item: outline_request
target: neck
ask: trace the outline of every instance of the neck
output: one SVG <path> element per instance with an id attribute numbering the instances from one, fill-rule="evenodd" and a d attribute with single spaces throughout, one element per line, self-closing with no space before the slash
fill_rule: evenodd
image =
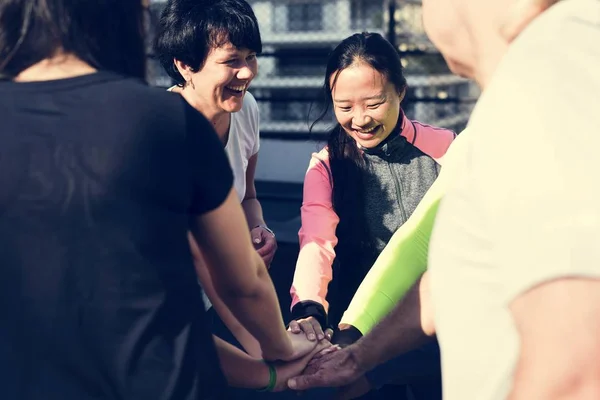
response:
<path id="1" fill-rule="evenodd" d="M 229 129 L 230 114 L 222 110 L 217 110 L 207 104 L 204 99 L 197 95 L 192 87 L 186 86 L 182 88 L 178 87 L 172 91 L 181 93 L 181 94 L 191 106 L 200 112 L 209 120 L 216 131 L 220 139 L 225 143 Z"/>
<path id="2" fill-rule="evenodd" d="M 70 54 L 59 53 L 51 58 L 45 59 L 24 70 L 14 78 L 14 81 L 20 82 L 37 81 L 42 81 L 64 79 L 90 74 L 96 72 L 96 69 L 91 66 L 74 55 Z"/>
<path id="3" fill-rule="evenodd" d="M 479 35 L 475 43 L 476 47 L 476 59 L 479 61 L 475 63 L 475 67 L 473 71 L 473 78 L 483 90 L 487 87 L 501 61 L 508 49 L 508 43 L 499 35 L 490 32 L 486 35 Z"/>
<path id="4" fill-rule="evenodd" d="M 477 7 L 472 7 L 470 19 L 476 21 L 472 29 L 471 41 L 475 49 L 474 56 L 473 70 L 471 75 L 483 90 L 488 85 L 501 61 L 513 40 L 523 32 L 532 21 L 558 0 L 513 0 L 507 4 L 503 2 L 497 2 L 487 3 L 479 2 Z"/>

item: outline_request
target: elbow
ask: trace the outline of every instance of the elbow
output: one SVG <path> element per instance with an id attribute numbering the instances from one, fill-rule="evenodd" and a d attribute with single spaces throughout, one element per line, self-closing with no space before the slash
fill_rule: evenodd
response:
<path id="1" fill-rule="evenodd" d="M 433 319 L 433 318 L 426 317 L 422 317 L 421 324 L 421 328 L 424 334 L 429 337 L 433 337 L 436 336 L 436 332 L 435 325 Z"/>
<path id="2" fill-rule="evenodd" d="M 600 399 L 600 369 L 596 367 L 585 371 L 575 371 L 559 381 L 559 385 L 555 385 L 554 392 L 549 398 L 558 399 L 596 400 Z"/>
<path id="3" fill-rule="evenodd" d="M 254 268 L 250 268 L 251 272 L 235 277 L 230 277 L 227 279 L 220 280 L 217 289 L 221 297 L 230 299 L 251 298 L 255 298 L 260 297 L 265 290 L 265 286 L 269 284 L 272 285 L 268 272 L 264 263 L 258 254 L 255 251 L 251 261 Z"/>
<path id="4" fill-rule="evenodd" d="M 548 367 L 540 367 L 539 374 L 534 371 L 519 371 L 515 377 L 516 381 L 509 399 L 514 400 L 544 399 L 553 400 L 569 400 L 573 399 L 582 400 L 596 400 L 600 399 L 600 368 L 596 365 L 591 365 L 575 367 L 576 364 L 568 364 L 570 368 L 560 368 L 550 372 Z"/>
<path id="5" fill-rule="evenodd" d="M 258 298 L 264 291 L 264 286 L 261 281 L 255 280 L 235 283 L 228 283 L 224 285 L 219 285 L 218 289 L 217 289 L 219 296 L 225 300 L 234 300 Z"/>

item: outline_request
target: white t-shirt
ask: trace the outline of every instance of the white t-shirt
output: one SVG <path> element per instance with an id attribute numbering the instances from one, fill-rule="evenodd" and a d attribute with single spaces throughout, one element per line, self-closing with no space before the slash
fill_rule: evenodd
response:
<path id="1" fill-rule="evenodd" d="M 234 187 L 238 195 L 240 202 L 244 199 L 246 191 L 246 172 L 249 160 L 253 156 L 258 153 L 260 147 L 259 136 L 259 112 L 257 102 L 250 92 L 246 92 L 241 110 L 231 115 L 230 127 L 228 140 L 225 148 L 234 176 Z M 207 311 L 213 305 L 203 291 L 203 297 Z"/>
<path id="2" fill-rule="evenodd" d="M 259 110 L 256 100 L 250 92 L 246 92 L 241 110 L 231 114 L 231 117 L 228 140 L 225 148 L 234 176 L 234 187 L 238 195 L 240 202 L 244 199 L 246 190 L 246 172 L 248 164 L 250 158 L 258 153 L 260 148 L 259 131 Z M 172 91 L 175 87 L 168 88 L 168 91 Z"/>
<path id="3" fill-rule="evenodd" d="M 511 46 L 474 110 L 469 126 L 471 133 L 466 157 L 462 162 L 462 171 L 450 185 L 438 212 L 430 247 L 431 285 L 438 339 L 441 345 L 444 393 L 444 400 L 497 400 L 506 398 L 510 390 L 519 353 L 519 338 L 508 307 L 514 299 L 537 284 L 561 277 L 600 277 L 600 166 L 598 159 L 600 138 L 600 0 L 563 0 L 532 22 Z"/>
<path id="4" fill-rule="evenodd" d="M 244 199 L 246 188 L 246 172 L 248 164 L 250 158 L 258 153 L 260 145 L 259 138 L 259 112 L 257 103 L 254 97 L 248 91 L 244 97 L 243 105 L 241 111 L 231 114 L 231 120 L 228 141 L 225 147 L 234 175 L 234 186 L 238 195 L 240 202 Z"/>
<path id="5" fill-rule="evenodd" d="M 248 92 L 246 92 L 241 110 L 231 115 L 229 134 L 227 143 L 225 148 L 234 176 L 234 187 L 237 193 L 240 202 L 244 199 L 246 190 L 246 172 L 249 160 L 253 156 L 258 153 L 260 145 L 259 140 L 259 112 L 257 103 L 254 97 Z M 203 291 L 203 297 L 207 311 L 212 305 L 205 293 Z M 173 87 L 168 90 L 172 91 Z"/>

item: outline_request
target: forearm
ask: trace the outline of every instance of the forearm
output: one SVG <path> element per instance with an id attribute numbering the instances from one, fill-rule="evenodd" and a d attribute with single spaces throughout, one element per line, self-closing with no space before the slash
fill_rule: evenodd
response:
<path id="1" fill-rule="evenodd" d="M 427 267 L 427 258 L 430 238 L 439 204 L 445 188 L 445 175 L 441 175 L 427 192 L 408 221 L 397 230 L 377 259 L 355 294 L 351 303 L 345 313 L 341 322 L 354 326 L 364 334 L 368 333 L 378 321 L 390 312 L 425 271 Z"/>
<path id="2" fill-rule="evenodd" d="M 262 259 L 253 248 L 241 208 L 233 189 L 222 206 L 195 219 L 192 224 L 192 232 L 208 268 L 216 292 L 227 307 L 240 322 L 259 342 L 264 355 L 270 358 L 286 358 L 294 355 L 291 339 L 287 336 L 275 290 Z"/>
<path id="3" fill-rule="evenodd" d="M 231 386 L 244 388 L 259 389 L 266 387 L 269 382 L 269 370 L 267 365 L 260 360 L 252 357 L 230 344 L 213 335 L 221 367 L 229 385 Z"/>
<path id="4" fill-rule="evenodd" d="M 221 314 L 215 306 L 216 309 L 224 323 L 246 352 L 250 355 L 258 358 L 262 357 L 262 351 L 260 343 L 257 340 L 235 317 L 227 307 Z"/>
<path id="5" fill-rule="evenodd" d="M 439 198 L 427 206 L 420 204 L 419 214 L 415 213 L 408 222 L 396 232 L 371 269 L 355 294 L 341 321 L 354 326 L 364 334 L 368 333 L 376 323 L 382 320 L 405 295 L 426 270 L 429 240 L 438 206 Z"/>
<path id="6" fill-rule="evenodd" d="M 293 319 L 305 318 L 309 316 L 316 316 L 323 326 L 327 325 L 327 316 L 329 304 L 326 299 L 328 291 L 328 287 L 333 275 L 332 266 L 332 261 L 334 256 L 331 241 L 320 241 L 316 239 L 311 240 L 303 237 L 303 227 L 300 233 L 301 248 L 299 253 L 290 293 L 292 300 L 292 305 L 291 310 Z"/>
<path id="7" fill-rule="evenodd" d="M 247 220 L 249 228 L 251 229 L 259 225 L 265 224 L 263 214 L 262 207 L 258 199 L 254 197 L 255 198 L 246 198 L 242 201 L 241 205 Z"/>
<path id="8" fill-rule="evenodd" d="M 261 357 L 261 351 L 260 344 L 237 319 L 221 299 L 214 288 L 210 274 L 204 263 L 202 256 L 199 251 L 194 252 L 194 262 L 199 279 L 203 289 L 208 297 L 217 313 L 227 327 L 243 347 L 246 352 L 254 357 Z"/>
<path id="9" fill-rule="evenodd" d="M 252 262 L 260 265 L 253 290 L 242 295 L 238 293 L 231 294 L 227 292 L 226 285 L 221 291 L 217 285 L 217 291 L 226 306 L 236 318 L 260 344 L 264 358 L 270 358 L 274 354 L 289 355 L 293 351 L 283 322 L 275 289 L 259 255 L 255 251 L 252 255 Z"/>
<path id="10" fill-rule="evenodd" d="M 416 282 L 403 299 L 371 332 L 349 347 L 355 355 L 361 368 L 368 371 L 380 364 L 408 351 L 415 349 L 432 340 L 434 333 L 432 323 L 432 317 L 429 305 L 427 277 L 423 277 Z"/>

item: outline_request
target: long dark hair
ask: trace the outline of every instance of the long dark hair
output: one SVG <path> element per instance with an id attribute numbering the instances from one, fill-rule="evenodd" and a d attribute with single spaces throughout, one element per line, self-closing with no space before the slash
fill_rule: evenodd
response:
<path id="1" fill-rule="evenodd" d="M 372 244 L 367 231 L 364 209 L 364 194 L 363 173 L 365 162 L 357 143 L 348 135 L 338 123 L 328 134 L 328 150 L 333 182 L 333 206 L 340 219 L 336 233 L 338 240 L 336 251 L 338 259 L 356 261 L 367 252 L 372 252 Z M 358 62 L 367 64 L 385 76 L 396 87 L 398 94 L 405 90 L 407 85 L 399 53 L 385 38 L 376 33 L 356 33 L 342 41 L 331 53 L 328 60 L 322 92 L 324 109 L 311 128 L 326 116 L 333 101 L 332 90 L 340 72 Z"/>
<path id="2" fill-rule="evenodd" d="M 142 0 L 95 0 L 91 1 L 73 0 L 1 0 L 0 5 L 0 75 L 11 78 L 17 76 L 20 72 L 37 63 L 56 54 L 59 50 L 76 56 L 96 69 L 113 71 L 120 74 L 142 78 L 145 78 L 145 58 L 143 12 Z"/>
<path id="3" fill-rule="evenodd" d="M 203 66 L 209 51 L 213 48 L 217 48 L 229 42 L 238 49 L 246 48 L 257 53 L 262 52 L 262 42 L 257 19 L 249 3 L 244 0 L 169 0 L 162 12 L 154 44 L 155 50 L 165 71 L 180 85 L 186 83 L 174 63 L 174 59 L 181 61 L 192 68 L 195 73 Z"/>

